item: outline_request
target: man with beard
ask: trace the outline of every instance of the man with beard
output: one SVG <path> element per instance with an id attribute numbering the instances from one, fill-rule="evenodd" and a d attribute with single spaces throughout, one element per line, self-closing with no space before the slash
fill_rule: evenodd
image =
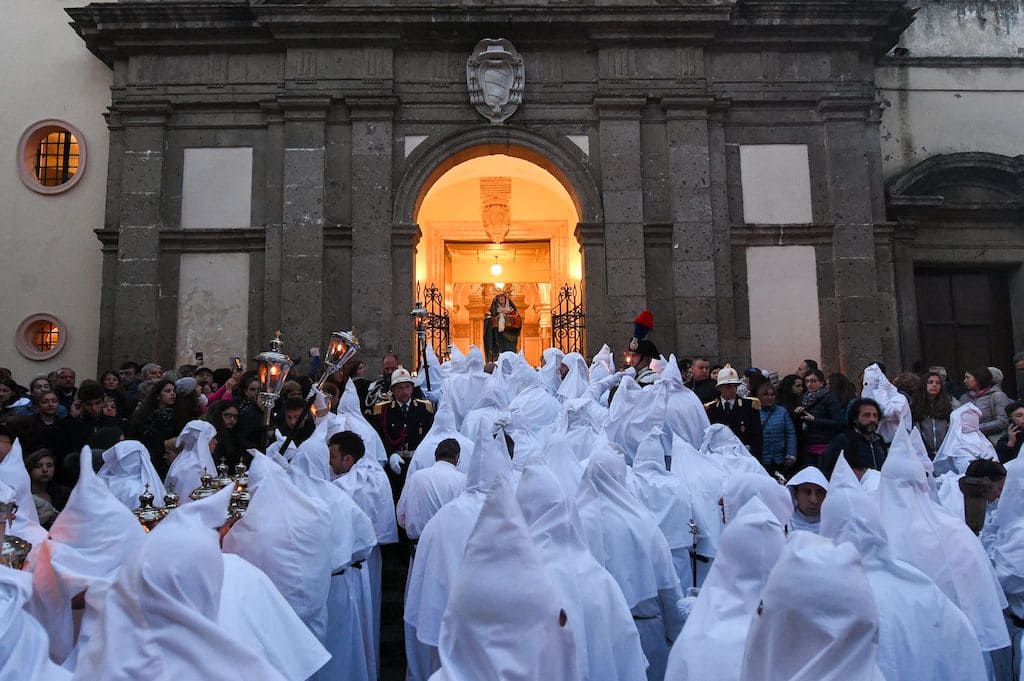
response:
<path id="1" fill-rule="evenodd" d="M 874 400 L 867 397 L 852 401 L 847 411 L 848 429 L 836 436 L 829 445 L 822 458 L 822 473 L 830 477 L 841 452 L 847 461 L 854 470 L 874 469 L 879 470 L 884 462 L 887 454 L 886 442 L 877 434 L 878 425 L 883 415 L 880 405 Z"/>

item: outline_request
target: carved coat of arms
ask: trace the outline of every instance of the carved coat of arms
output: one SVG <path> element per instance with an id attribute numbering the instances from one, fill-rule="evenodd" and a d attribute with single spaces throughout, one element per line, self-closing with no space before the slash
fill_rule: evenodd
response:
<path id="1" fill-rule="evenodd" d="M 484 39 L 479 42 L 467 62 L 467 80 L 471 102 L 480 114 L 494 124 L 501 124 L 515 112 L 522 101 L 525 79 L 523 61 L 510 41 L 502 39 Z"/>

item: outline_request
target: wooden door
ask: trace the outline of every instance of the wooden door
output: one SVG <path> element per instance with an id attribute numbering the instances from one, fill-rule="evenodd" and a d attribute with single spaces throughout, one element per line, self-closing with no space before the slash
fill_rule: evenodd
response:
<path id="1" fill-rule="evenodd" d="M 964 372 L 978 366 L 996 366 L 1004 372 L 1003 386 L 1007 394 L 1016 394 L 1016 376 L 1011 362 L 1013 351 L 1008 272 L 1001 270 L 974 270 L 921 268 L 915 271 L 915 281 L 923 366 L 938 365 L 946 367 L 954 381 L 961 381 Z"/>

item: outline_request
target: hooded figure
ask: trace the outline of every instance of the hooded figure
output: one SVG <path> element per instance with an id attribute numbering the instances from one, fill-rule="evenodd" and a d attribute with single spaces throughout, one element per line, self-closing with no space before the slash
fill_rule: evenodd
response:
<path id="1" fill-rule="evenodd" d="M 590 371 L 585 358 L 579 352 L 571 352 L 563 356 L 561 363 L 568 369 L 556 392 L 561 401 L 571 400 L 582 396 L 587 389 L 590 379 Z"/>
<path id="2" fill-rule="evenodd" d="M 689 528 L 694 518 L 688 491 L 679 476 L 674 475 L 665 468 L 665 452 L 662 441 L 666 436 L 657 425 L 639 445 L 634 463 L 631 490 L 653 516 L 666 539 L 671 550 L 676 573 L 682 585 L 692 583 L 690 551 L 694 537 Z"/>
<path id="3" fill-rule="evenodd" d="M 268 576 L 302 620 L 321 641 L 326 640 L 327 599 L 332 569 L 330 552 L 324 550 L 333 537 L 330 512 L 293 483 L 286 472 L 256 450 L 249 450 L 253 458 L 249 473 L 249 488 L 254 491 L 245 515 L 235 523 L 222 541 L 224 551 L 241 556 L 260 569 Z"/>
<path id="4" fill-rule="evenodd" d="M 683 438 L 673 438 L 671 473 L 682 481 L 688 495 L 694 520 L 697 526 L 696 551 L 698 563 L 697 587 L 701 584 L 716 553 L 722 525 L 719 506 L 724 482 L 729 476 L 729 472 L 723 465 L 718 456 L 702 454 L 695 449 Z"/>
<path id="5" fill-rule="evenodd" d="M 712 453 L 725 459 L 725 466 L 730 470 L 737 472 L 742 471 L 754 473 L 763 473 L 764 470 L 757 458 L 753 456 L 743 443 L 726 424 L 713 424 L 708 427 L 699 449 L 701 453 L 706 455 Z"/>
<path id="6" fill-rule="evenodd" d="M 878 425 L 877 433 L 885 442 L 891 443 L 897 430 L 901 424 L 908 432 L 913 426 L 913 419 L 908 399 L 890 382 L 877 364 L 872 364 L 864 370 L 863 385 L 861 397 L 874 399 L 882 409 L 882 417 Z"/>
<path id="7" fill-rule="evenodd" d="M 945 438 L 937 451 L 934 462 L 936 476 L 953 469 L 958 475 L 964 475 L 970 462 L 976 459 L 986 459 L 998 461 L 998 456 L 990 440 L 979 429 L 982 412 L 972 402 L 966 402 L 951 413 L 949 427 Z"/>
<path id="8" fill-rule="evenodd" d="M 628 461 L 632 462 L 638 445 L 648 434 L 652 427 L 658 426 L 665 432 L 666 410 L 666 385 L 656 383 L 650 388 L 641 387 L 631 376 L 620 376 L 618 389 L 612 401 L 605 430 L 610 441 L 618 445 L 624 450 Z"/>
<path id="9" fill-rule="evenodd" d="M 22 457 L 20 443 L 16 438 L 6 457 L 0 463 L 0 501 L 17 503 L 18 509 L 9 533 L 30 543 L 32 547 L 27 557 L 24 570 L 33 570 L 41 547 L 47 536 L 47 531 L 38 524 L 38 515 L 32 498 L 30 478 Z"/>
<path id="10" fill-rule="evenodd" d="M 665 383 L 666 415 L 666 425 L 673 434 L 686 440 L 692 447 L 697 448 L 701 445 L 706 431 L 710 424 L 707 412 L 696 393 L 684 385 L 675 355 L 670 355 L 666 366 L 659 379 Z"/>
<path id="11" fill-rule="evenodd" d="M 71 674 L 52 663 L 48 657 L 49 645 L 46 631 L 33 617 L 23 610 L 23 606 L 30 598 L 32 591 L 32 575 L 27 572 L 14 570 L 5 566 L 0 566 L 0 681 L 65 681 L 71 678 Z"/>
<path id="12" fill-rule="evenodd" d="M 136 550 L 146 533 L 136 518 L 97 477 L 93 469 L 91 450 L 87 446 L 81 451 L 79 476 L 64 508 L 51 527 L 48 538 L 40 546 L 39 559 L 33 573 L 35 588 L 29 609 L 50 633 L 50 657 L 64 664 L 75 644 L 70 599 L 87 589 L 87 615 L 83 621 L 82 636 L 86 636 L 90 610 L 95 610 L 96 600 L 93 592 L 98 593 L 112 581 L 124 560 Z M 74 668 L 73 659 L 67 667 Z"/>
<path id="13" fill-rule="evenodd" d="M 362 438 L 368 458 L 383 465 L 388 459 L 384 445 L 378 432 L 366 419 L 361 410 L 359 404 L 358 392 L 353 382 L 349 381 L 340 398 L 336 414 L 328 416 L 322 431 L 324 443 L 334 433 L 348 430 L 355 433 Z M 385 481 L 387 474 L 383 474 Z"/>
<path id="14" fill-rule="evenodd" d="M 598 352 L 593 358 L 589 370 L 589 382 L 594 383 L 616 372 L 613 353 L 610 347 L 606 343 L 601 346 Z"/>
<path id="15" fill-rule="evenodd" d="M 132 681 L 138 679 L 199 679 L 229 681 L 239 678 L 284 681 L 285 677 L 261 656 L 250 650 L 250 643 L 236 638 L 233 632 L 222 628 L 217 619 L 223 584 L 224 563 L 220 555 L 217 532 L 207 527 L 194 516 L 172 514 L 148 534 L 135 553 L 129 556 L 107 592 L 95 626 L 96 632 L 81 651 L 73 679 L 85 681 Z"/>
<path id="16" fill-rule="evenodd" d="M 465 416 L 460 427 L 460 432 L 473 439 L 473 433 L 480 432 L 489 434 L 494 432 L 494 423 L 508 407 L 508 400 L 504 384 L 504 378 L 499 370 L 495 370 L 487 379 L 482 388 L 482 392 L 478 394 L 475 405 Z"/>
<path id="17" fill-rule="evenodd" d="M 876 662 L 878 639 L 878 612 L 872 599 L 848 596 L 871 593 L 858 552 L 848 544 L 834 546 L 831 541 L 806 532 L 796 532 L 788 541 L 770 574 L 748 634 L 740 677 L 741 681 L 885 681 Z"/>
<path id="18" fill-rule="evenodd" d="M 457 430 L 455 416 L 448 397 L 443 397 L 434 416 L 433 424 L 416 449 L 408 466 L 406 480 L 410 478 L 415 471 L 434 465 L 437 445 L 443 440 L 451 438 L 457 440 L 460 446 L 460 460 L 458 469 L 465 473 L 472 458 L 474 449 L 474 442 Z"/>
<path id="19" fill-rule="evenodd" d="M 200 487 L 200 477 L 204 472 L 214 475 L 216 470 L 211 451 L 210 444 L 217 434 L 216 428 L 210 423 L 198 419 L 188 422 L 176 441 L 176 445 L 182 449 L 170 465 L 166 478 L 166 484 L 174 490 L 182 504 L 192 501 L 189 496 L 192 491 Z"/>
<path id="20" fill-rule="evenodd" d="M 330 482 L 329 453 L 327 446 L 318 439 L 311 438 L 302 444 L 293 459 L 289 474 L 294 484 L 329 511 L 332 536 L 329 544 L 332 570 L 327 605 L 326 647 L 332 657 L 316 677 L 325 681 L 371 681 L 377 677 L 377 659 L 372 627 L 373 623 L 370 579 L 367 569 L 354 569 L 353 565 L 366 560 L 377 543 L 371 520 L 345 492 Z"/>
<path id="21" fill-rule="evenodd" d="M 751 498 L 758 498 L 775 516 L 783 528 L 787 528 L 794 509 L 792 497 L 786 488 L 770 476 L 763 474 L 741 473 L 728 478 L 722 486 L 721 501 L 723 524 L 728 525 L 738 515 L 739 511 Z"/>
<path id="22" fill-rule="evenodd" d="M 1008 601 L 1011 615 L 1019 620 L 1024 618 L 1024 465 L 1015 461 L 1006 466 L 1007 474 L 995 514 L 997 528 L 990 552 L 995 573 Z M 1024 654 L 1022 650 L 1021 629 L 1015 621 L 1014 651 L 1018 666 L 1018 676 L 1024 672 Z"/>
<path id="23" fill-rule="evenodd" d="M 1009 640 L 1002 612 L 1006 602 L 981 543 L 964 522 L 948 514 L 930 498 L 928 480 L 919 460 L 911 451 L 910 436 L 901 428 L 894 439 L 881 473 L 881 518 L 894 557 L 909 563 L 931 577 L 939 587 L 967 616 L 974 628 L 983 651 L 987 652 L 1007 647 Z"/>
<path id="24" fill-rule="evenodd" d="M 718 556 L 702 586 L 693 609 L 671 651 L 665 677 L 667 681 L 737 681 L 740 676 L 744 647 L 751 621 L 755 617 L 764 587 L 785 543 L 784 526 L 776 515 L 756 496 L 744 504 L 722 533 Z"/>
<path id="25" fill-rule="evenodd" d="M 407 583 L 404 615 L 406 651 L 410 681 L 425 681 L 439 667 L 438 648 L 442 616 L 448 603 L 450 590 L 463 557 L 470 534 L 478 518 L 486 496 L 496 478 L 511 475 L 511 464 L 494 439 L 488 436 L 477 442 L 477 451 L 469 467 L 466 492 L 442 507 L 427 523 L 421 535 Z"/>
<path id="26" fill-rule="evenodd" d="M 575 681 L 580 678 L 572 630 L 579 624 L 570 618 L 568 598 L 555 587 L 529 534 L 529 529 L 512 493 L 511 482 L 507 477 L 499 477 L 487 495 L 466 545 L 465 554 L 455 576 L 440 631 L 440 670 L 430 677 L 431 681 L 480 681 L 484 679 L 526 681 Z"/>
<path id="27" fill-rule="evenodd" d="M 676 604 L 682 596 L 670 549 L 654 517 L 644 509 L 640 508 L 626 487 L 626 464 L 624 458 L 606 447 L 593 454 L 583 477 L 576 499 L 584 534 L 594 556 L 612 575 L 621 588 L 635 620 L 648 664 L 648 680 L 663 679 L 670 642 L 676 637 L 682 624 Z"/>
<path id="28" fill-rule="evenodd" d="M 115 496 L 132 511 L 140 506 L 139 497 L 145 490 L 147 484 L 155 499 L 154 506 L 162 506 L 166 490 L 151 461 L 150 454 L 142 443 L 134 440 L 124 440 L 103 452 L 102 458 L 104 462 L 97 475 L 110 489 Z M 193 490 L 179 492 L 179 496 L 185 496 Z"/>
<path id="29" fill-rule="evenodd" d="M 578 517 L 574 523 L 575 508 L 548 467 L 539 461 L 527 464 L 516 493 L 516 497 L 530 527 L 530 533 L 555 586 L 566 598 L 564 606 L 570 622 L 575 623 L 573 630 L 581 679 L 588 681 L 640 681 L 646 678 L 646 664 L 637 629 L 621 591 L 611 574 L 597 563 L 577 529 Z"/>
<path id="30" fill-rule="evenodd" d="M 562 380 L 560 369 L 564 355 L 563 351 L 558 348 L 550 347 L 543 351 L 542 356 L 543 363 L 538 373 L 542 386 L 553 396 L 557 396 Z"/>
<path id="31" fill-rule="evenodd" d="M 861 486 L 845 458 L 840 457 L 833 474 L 830 489 L 821 511 L 821 535 L 830 539 L 837 545 L 849 541 L 860 553 L 879 614 L 879 634 L 878 665 L 887 681 L 917 681 L 925 679 L 955 679 L 965 681 L 984 681 L 986 673 L 981 649 L 973 629 L 963 612 L 952 603 L 928 576 L 906 563 L 893 558 L 876 501 Z"/>
<path id="32" fill-rule="evenodd" d="M 457 426 L 461 429 L 466 416 L 476 405 L 490 376 L 484 372 L 484 356 L 477 346 L 472 346 L 458 370 L 454 366 L 449 374 L 445 389 L 445 396 L 449 401 Z"/>
<path id="33" fill-rule="evenodd" d="M 788 527 L 789 531 L 802 530 L 819 534 L 821 504 L 824 500 L 829 490 L 829 483 L 819 468 L 808 466 L 797 473 L 786 484 L 792 495 L 793 510 Z"/>

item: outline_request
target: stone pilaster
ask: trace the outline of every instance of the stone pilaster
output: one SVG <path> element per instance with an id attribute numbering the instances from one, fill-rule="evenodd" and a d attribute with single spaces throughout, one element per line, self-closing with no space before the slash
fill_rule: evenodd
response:
<path id="1" fill-rule="evenodd" d="M 325 127 L 330 97 L 283 96 L 278 98 L 284 120 L 284 139 L 282 177 L 282 213 L 280 251 L 280 319 L 289 354 L 300 356 L 307 347 L 323 345 L 321 322 L 325 302 L 323 287 L 323 252 L 325 165 Z"/>
<path id="2" fill-rule="evenodd" d="M 412 340 L 413 330 L 413 319 L 408 315 L 414 304 L 414 290 L 415 250 L 421 236 L 420 226 L 413 223 L 397 223 L 391 225 L 392 289 L 392 325 L 395 351 L 410 370 L 419 364 L 414 356 L 415 348 Z"/>
<path id="3" fill-rule="evenodd" d="M 364 358 L 372 367 L 391 343 L 396 347 L 406 335 L 408 324 L 396 322 L 398 314 L 393 298 L 395 284 L 392 252 L 392 215 L 393 115 L 398 100 L 393 97 L 346 98 L 352 126 L 352 288 L 353 322 L 362 343 Z M 402 362 L 410 361 L 404 356 Z"/>
<path id="4" fill-rule="evenodd" d="M 668 176 L 668 191 L 671 197 L 672 241 L 672 286 L 674 291 L 676 351 L 680 356 L 708 355 L 716 358 L 719 354 L 719 340 L 716 274 L 716 259 L 717 245 L 713 226 L 708 118 L 715 100 L 709 96 L 666 98 L 662 102 L 665 111 L 669 161 Z"/>
<path id="5" fill-rule="evenodd" d="M 173 362 L 174 338 L 160 338 L 160 230 L 163 225 L 162 208 L 166 129 L 172 106 L 165 101 L 121 103 L 112 111 L 111 124 L 123 127 L 121 137 L 123 141 L 119 178 L 109 178 L 107 190 L 119 192 L 117 224 L 117 286 L 113 312 L 114 330 L 111 339 L 110 361 L 115 365 L 129 359 L 167 363 Z"/>
<path id="6" fill-rule="evenodd" d="M 575 232 L 575 237 L 581 245 L 584 276 L 584 303 L 586 338 L 585 336 L 586 352 L 588 357 L 595 355 L 606 340 L 610 338 L 606 302 L 608 294 L 605 241 L 605 227 L 603 223 L 578 223 Z"/>
<path id="7" fill-rule="evenodd" d="M 831 220 L 834 224 L 833 237 L 833 267 L 838 323 L 839 369 L 851 376 L 857 375 L 865 366 L 882 358 L 882 346 L 879 320 L 875 234 L 875 217 L 873 213 L 871 170 L 864 148 L 866 135 L 865 125 L 871 106 L 870 100 L 838 98 L 825 98 L 816 109 L 823 122 Z"/>
<path id="8" fill-rule="evenodd" d="M 587 342 L 598 347 L 604 342 L 617 349 L 623 346 L 631 336 L 633 328 L 632 320 L 646 305 L 646 280 L 643 241 L 643 195 L 640 122 L 646 99 L 642 97 L 597 97 L 594 102 L 599 119 L 600 163 L 602 198 L 605 219 L 604 232 L 606 298 L 604 304 L 606 314 L 602 337 L 595 338 L 592 332 Z M 588 295 L 594 284 L 588 263 L 587 281 Z"/>

